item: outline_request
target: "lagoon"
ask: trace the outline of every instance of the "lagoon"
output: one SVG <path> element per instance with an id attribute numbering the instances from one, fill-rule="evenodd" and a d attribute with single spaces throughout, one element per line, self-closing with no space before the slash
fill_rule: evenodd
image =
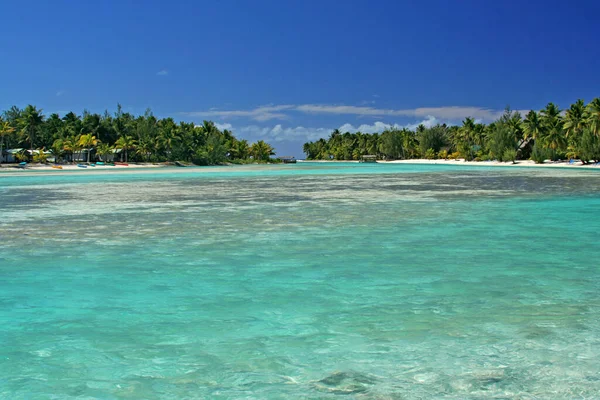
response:
<path id="1" fill-rule="evenodd" d="M 598 233 L 600 222 L 600 172 L 583 170 L 391 164 L 300 163 L 295 165 L 157 169 L 109 173 L 85 172 L 5 174 L 0 177 L 0 398 L 196 399 L 207 398 L 336 398 L 341 395 L 367 399 L 593 398 L 600 390 L 600 279 Z"/>

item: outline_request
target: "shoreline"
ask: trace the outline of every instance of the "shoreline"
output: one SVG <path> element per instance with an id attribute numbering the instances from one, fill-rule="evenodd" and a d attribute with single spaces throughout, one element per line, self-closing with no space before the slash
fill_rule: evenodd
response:
<path id="1" fill-rule="evenodd" d="M 77 164 L 34 164 L 36 163 L 27 164 L 26 168 L 17 168 L 18 164 L 0 164 L 0 173 L 20 172 L 27 171 L 50 171 L 54 172 L 69 171 L 83 171 L 106 170 L 123 170 L 141 168 L 162 168 L 174 166 L 162 163 L 128 163 L 128 165 L 97 165 L 93 167 L 89 165 L 85 168 L 78 167 Z M 62 168 L 54 168 L 54 166 L 59 166 Z"/>
<path id="2" fill-rule="evenodd" d="M 175 165 L 166 163 L 130 163 L 127 165 L 118 165 L 112 166 L 104 165 L 100 165 L 93 167 L 82 168 L 74 164 L 62 164 L 60 169 L 52 167 L 55 164 L 28 164 L 25 169 L 17 168 L 17 164 L 4 164 L 0 165 L 0 175 L 43 173 L 61 174 L 61 173 L 78 171 L 82 173 L 92 173 L 99 170 L 103 173 L 121 173 L 131 170 L 137 170 L 138 173 L 142 173 L 141 169 L 152 169 L 175 168 Z M 593 163 L 584 165 L 579 161 L 572 163 L 568 161 L 548 161 L 542 164 L 538 164 L 531 160 L 520 160 L 515 163 L 494 161 L 468 161 L 451 159 L 449 160 L 410 159 L 406 160 L 394 160 L 390 161 L 378 160 L 376 164 L 443 165 L 465 166 L 476 167 L 494 167 L 561 168 L 595 170 L 600 171 L 600 164 Z M 298 160 L 298 164 L 311 163 L 331 164 L 346 163 L 361 164 L 358 160 Z M 229 167 L 239 167 L 239 165 L 219 165 L 218 167 L 228 168 Z M 255 164 L 264 166 L 270 164 Z M 363 163 L 366 165 L 372 164 L 370 163 Z"/>
<path id="3" fill-rule="evenodd" d="M 410 164 L 433 165 L 457 165 L 472 166 L 495 167 L 519 167 L 552 168 L 569 168 L 592 169 L 600 169 L 600 165 L 593 163 L 585 165 L 578 160 L 573 163 L 566 161 L 551 161 L 549 160 L 542 164 L 538 164 L 531 160 L 518 160 L 514 163 L 509 162 L 491 161 L 466 161 L 463 159 L 450 159 L 446 160 L 440 159 L 435 160 L 423 159 L 409 159 L 405 160 L 394 160 L 390 161 L 382 160 L 377 160 L 377 164 Z M 298 160 L 299 163 L 309 162 L 314 163 L 361 163 L 356 160 Z"/>

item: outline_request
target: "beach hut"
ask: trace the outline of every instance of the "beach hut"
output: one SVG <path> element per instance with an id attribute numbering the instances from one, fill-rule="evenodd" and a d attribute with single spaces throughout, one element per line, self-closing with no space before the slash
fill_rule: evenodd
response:
<path id="1" fill-rule="evenodd" d="M 4 155 L 3 162 L 8 163 L 14 163 L 18 162 L 17 158 L 17 154 L 18 154 L 24 151 L 24 149 L 22 148 L 16 148 L 12 149 L 8 149 L 4 151 Z"/>
<path id="2" fill-rule="evenodd" d="M 376 163 L 377 161 L 377 156 L 375 155 L 363 155 L 360 161 L 358 162 L 365 163 Z"/>
<path id="3" fill-rule="evenodd" d="M 279 156 L 281 157 L 277 157 L 285 164 L 289 164 L 296 163 L 296 161 L 295 157 L 291 156 Z"/>
<path id="4" fill-rule="evenodd" d="M 88 152 L 89 154 L 89 158 L 90 162 L 95 160 L 95 149 L 93 148 L 89 148 L 87 149 L 81 149 L 73 153 L 73 161 L 78 162 L 87 162 L 88 160 Z"/>

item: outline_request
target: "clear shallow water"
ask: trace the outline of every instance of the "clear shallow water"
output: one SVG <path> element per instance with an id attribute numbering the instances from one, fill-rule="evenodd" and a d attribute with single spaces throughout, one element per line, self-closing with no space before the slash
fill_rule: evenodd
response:
<path id="1" fill-rule="evenodd" d="M 596 398 L 600 388 L 600 280 L 598 233 L 600 222 L 600 174 L 586 171 L 405 165 L 301 164 L 286 166 L 160 170 L 109 175 L 72 173 L 0 176 L 0 399 L 56 398 L 145 399 L 257 398 L 472 399 Z"/>

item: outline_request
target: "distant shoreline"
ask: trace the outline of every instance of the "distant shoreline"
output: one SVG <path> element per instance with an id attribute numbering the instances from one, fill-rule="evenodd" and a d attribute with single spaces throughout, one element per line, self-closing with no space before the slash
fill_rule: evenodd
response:
<path id="1" fill-rule="evenodd" d="M 168 163 L 128 163 L 128 165 L 117 165 L 113 166 L 105 165 L 87 166 L 86 168 L 78 167 L 77 164 L 61 164 L 59 168 L 53 168 L 54 164 L 32 164 L 27 165 L 25 169 L 16 168 L 17 164 L 4 164 L 0 165 L 0 175 L 8 175 L 30 173 L 43 173 L 47 172 L 57 174 L 74 171 L 87 172 L 102 171 L 102 173 L 122 173 L 128 170 L 137 170 L 138 174 L 143 172 L 139 169 L 152 169 L 173 168 L 176 166 Z M 596 170 L 600 171 L 600 165 L 594 163 L 583 165 L 579 160 L 572 163 L 568 161 L 548 161 L 542 164 L 538 164 L 530 160 L 520 160 L 515 163 L 510 162 L 488 161 L 469 161 L 450 159 L 452 160 L 407 159 L 409 160 L 395 160 L 391 161 L 377 160 L 377 164 L 401 164 L 424 165 L 447 165 L 464 166 L 487 167 L 523 167 L 546 168 L 568 168 L 592 170 Z M 298 160 L 298 164 L 309 163 L 335 164 L 342 163 L 352 163 L 359 164 L 360 162 L 356 160 Z M 218 165 L 222 168 L 240 167 L 240 165 Z M 283 165 L 281 164 L 255 164 L 264 167 L 270 165 Z M 198 167 L 193 165 L 190 167 Z"/>
<path id="2" fill-rule="evenodd" d="M 454 165 L 494 167 L 547 167 L 554 168 L 558 167 L 562 168 L 566 167 L 571 168 L 594 169 L 600 170 L 600 166 L 593 163 L 585 165 L 578 160 L 572 163 L 568 161 L 547 161 L 542 164 L 536 163 L 531 160 L 518 160 L 514 163 L 510 162 L 488 161 L 466 161 L 463 159 L 450 159 L 446 160 L 440 159 L 433 160 L 425 159 L 409 159 L 405 160 L 394 160 L 390 161 L 382 160 L 377 160 L 377 163 L 384 164 L 411 164 L 434 165 Z M 324 163 L 360 163 L 356 160 L 298 160 L 299 163 L 307 162 Z"/>

